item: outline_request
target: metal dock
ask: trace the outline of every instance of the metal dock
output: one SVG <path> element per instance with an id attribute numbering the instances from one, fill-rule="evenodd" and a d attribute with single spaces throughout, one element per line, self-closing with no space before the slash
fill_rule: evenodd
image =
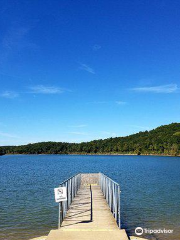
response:
<path id="1" fill-rule="evenodd" d="M 67 201 L 59 203 L 59 222 L 57 230 L 51 230 L 47 238 L 47 240 L 117 240 L 127 240 L 129 239 L 124 229 L 121 229 L 120 208 L 120 188 L 119 184 L 115 182 L 111 179 L 101 173 L 94 173 L 92 174 L 80 174 L 76 175 L 60 184 L 61 187 L 66 187 L 67 191 Z"/>

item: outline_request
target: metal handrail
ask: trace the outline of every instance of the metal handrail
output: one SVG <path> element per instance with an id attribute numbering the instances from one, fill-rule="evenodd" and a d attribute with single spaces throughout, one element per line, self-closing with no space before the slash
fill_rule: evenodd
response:
<path id="1" fill-rule="evenodd" d="M 81 183 L 81 174 L 76 174 L 78 175 L 75 175 L 62 182 L 59 186 L 60 187 L 66 187 L 67 191 L 67 201 L 61 202 L 59 204 L 59 216 L 58 227 L 59 229 L 61 225 L 71 204 L 72 202 L 72 201 L 76 195 L 78 190 L 79 190 Z"/>
<path id="2" fill-rule="evenodd" d="M 116 221 L 119 228 L 121 228 L 121 224 L 120 207 L 120 185 L 116 182 L 111 179 L 102 173 L 99 173 L 99 183 L 104 196 L 114 217 Z"/>

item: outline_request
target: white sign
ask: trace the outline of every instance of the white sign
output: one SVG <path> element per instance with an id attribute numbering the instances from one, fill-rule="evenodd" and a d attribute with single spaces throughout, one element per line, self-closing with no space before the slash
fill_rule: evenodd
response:
<path id="1" fill-rule="evenodd" d="M 67 201 L 67 191 L 66 187 L 61 187 L 57 188 L 54 188 L 55 198 L 55 200 L 56 202 Z"/>

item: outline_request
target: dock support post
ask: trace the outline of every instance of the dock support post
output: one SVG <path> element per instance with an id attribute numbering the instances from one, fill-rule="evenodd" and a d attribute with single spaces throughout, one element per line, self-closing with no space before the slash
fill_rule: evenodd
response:
<path id="1" fill-rule="evenodd" d="M 120 194 L 121 190 L 120 192 L 120 186 L 118 186 L 118 222 L 120 230 L 121 228 L 121 219 L 120 206 Z"/>
<path id="2" fill-rule="evenodd" d="M 91 201 L 91 223 L 93 220 L 93 205 L 92 192 L 91 184 L 90 183 L 90 187 Z"/>

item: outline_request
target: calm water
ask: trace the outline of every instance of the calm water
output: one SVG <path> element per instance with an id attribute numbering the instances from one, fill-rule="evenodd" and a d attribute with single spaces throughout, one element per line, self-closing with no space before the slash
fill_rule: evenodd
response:
<path id="1" fill-rule="evenodd" d="M 176 240 L 180 239 L 180 158 L 172 157 L 132 156 L 75 156 L 53 155 L 15 155 L 0 157 L 0 239 L 5 240 L 20 240 L 48 234 L 51 228 L 57 228 L 57 222 L 58 206 L 54 201 L 54 195 L 53 188 L 58 186 L 61 181 L 79 172 L 103 172 L 119 183 L 121 187 L 121 203 L 122 223 L 123 227 L 130 233 L 134 235 L 134 229 L 139 226 L 141 227 L 155 229 L 163 228 L 175 230 L 173 234 L 167 234 L 146 235 L 147 239 Z"/>

